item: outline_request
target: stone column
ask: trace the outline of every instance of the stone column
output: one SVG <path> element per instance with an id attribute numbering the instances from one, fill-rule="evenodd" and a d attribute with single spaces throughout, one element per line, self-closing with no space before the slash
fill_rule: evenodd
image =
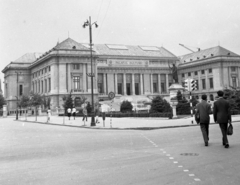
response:
<path id="1" fill-rule="evenodd" d="M 135 84 L 134 73 L 132 73 L 132 95 L 135 95 Z"/>
<path id="2" fill-rule="evenodd" d="M 150 93 L 153 93 L 153 83 L 152 74 L 150 74 Z"/>
<path id="3" fill-rule="evenodd" d="M 237 71 L 238 77 L 238 81 L 237 86 L 240 87 L 240 68 L 239 66 L 237 70 L 239 71 Z"/>
<path id="4" fill-rule="evenodd" d="M 143 89 L 143 78 L 142 80 L 143 74 L 140 74 L 140 95 L 143 95 L 144 94 Z"/>
<path id="5" fill-rule="evenodd" d="M 83 82 L 82 80 L 83 86 L 83 91 L 86 92 L 87 92 L 87 81 L 86 77 L 87 79 L 86 70 L 86 64 L 84 63 L 82 64 L 83 68 Z M 72 90 L 72 87 L 71 88 Z"/>
<path id="6" fill-rule="evenodd" d="M 59 81 L 58 76 L 58 67 L 56 63 L 55 63 L 51 65 L 51 93 L 54 94 L 58 92 L 58 84 L 59 86 L 58 81 Z M 39 89 L 38 90 L 39 92 Z"/>
<path id="7" fill-rule="evenodd" d="M 161 76 L 162 75 L 158 74 L 158 91 L 160 95 L 161 93 Z"/>
<path id="8" fill-rule="evenodd" d="M 126 95 L 126 75 L 127 74 L 123 73 L 123 94 Z"/>
<path id="9" fill-rule="evenodd" d="M 169 93 L 169 83 L 168 74 L 166 74 L 166 92 Z"/>
<path id="10" fill-rule="evenodd" d="M 59 80 L 60 84 L 59 82 L 59 88 L 58 86 L 59 90 L 59 93 L 67 93 L 66 82 L 66 64 L 64 63 L 60 63 L 59 66 L 59 72 L 58 70 L 59 76 Z"/>
<path id="11" fill-rule="evenodd" d="M 103 73 L 103 93 L 106 94 L 107 94 L 106 83 L 106 75 L 107 74 Z"/>
<path id="12" fill-rule="evenodd" d="M 117 90 L 118 88 L 117 75 L 117 73 L 115 73 L 115 94 L 118 94 Z"/>

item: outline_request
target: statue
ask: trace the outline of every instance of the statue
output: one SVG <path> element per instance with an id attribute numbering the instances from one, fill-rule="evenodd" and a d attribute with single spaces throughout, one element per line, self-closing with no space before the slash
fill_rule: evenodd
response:
<path id="1" fill-rule="evenodd" d="M 170 71 L 171 70 L 172 77 L 174 81 L 174 83 L 178 83 L 178 73 L 177 72 L 178 70 L 175 64 L 172 64 L 172 68 L 168 63 L 169 67 Z"/>

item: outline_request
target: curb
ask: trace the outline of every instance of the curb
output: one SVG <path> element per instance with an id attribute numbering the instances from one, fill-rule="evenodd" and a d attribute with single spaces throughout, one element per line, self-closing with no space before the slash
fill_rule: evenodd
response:
<path id="1" fill-rule="evenodd" d="M 31 121 L 25 120 L 27 121 L 21 120 L 13 120 L 16 121 L 25 122 L 41 124 L 45 125 L 62 126 L 69 127 L 80 128 L 91 129 L 108 130 L 148 130 L 165 129 L 177 128 L 186 127 L 199 126 L 199 124 L 183 125 L 168 126 L 154 127 L 139 127 L 123 128 L 116 128 L 112 127 L 114 128 L 97 127 L 91 127 L 82 125 L 82 126 L 71 125 L 59 124 L 51 123 L 47 123 L 36 121 Z M 217 123 L 211 123 L 208 125 L 215 125 L 219 123 Z M 232 122 L 240 122 L 240 120 L 236 120 Z"/>

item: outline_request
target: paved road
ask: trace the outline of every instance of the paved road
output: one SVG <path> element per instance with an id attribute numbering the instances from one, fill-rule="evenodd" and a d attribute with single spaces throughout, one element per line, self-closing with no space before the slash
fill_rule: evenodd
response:
<path id="1" fill-rule="evenodd" d="M 234 135 L 229 137 L 230 143 L 230 149 L 225 149 L 221 144 L 221 135 L 218 125 L 210 125 L 210 145 L 205 148 L 199 126 L 167 129 L 147 130 L 121 130 L 89 129 L 73 127 L 66 127 L 51 125 L 26 122 L 17 122 L 9 118 L 6 119 L 0 119 L 0 128 L 1 132 L 0 137 L 1 142 L 0 155 L 0 184 L 6 185 L 25 184 L 52 184 L 111 185 L 120 185 L 135 184 L 139 185 L 172 184 L 180 185 L 193 184 L 212 184 L 216 185 L 239 184 L 240 180 L 240 162 L 239 158 L 240 154 L 240 122 L 234 122 Z"/>

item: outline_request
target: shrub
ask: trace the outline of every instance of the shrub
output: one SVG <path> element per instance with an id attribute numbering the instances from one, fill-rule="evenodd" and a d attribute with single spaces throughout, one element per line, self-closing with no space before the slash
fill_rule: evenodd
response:
<path id="1" fill-rule="evenodd" d="M 130 102 L 126 100 L 127 101 L 124 101 L 122 102 L 120 107 L 120 111 L 124 113 L 131 112 L 132 112 L 133 107 L 131 103 L 132 102 Z"/>
<path id="2" fill-rule="evenodd" d="M 172 109 L 169 103 L 164 99 L 163 100 L 161 96 L 156 96 L 152 101 L 150 112 L 152 113 L 167 112 L 172 112 Z"/>

